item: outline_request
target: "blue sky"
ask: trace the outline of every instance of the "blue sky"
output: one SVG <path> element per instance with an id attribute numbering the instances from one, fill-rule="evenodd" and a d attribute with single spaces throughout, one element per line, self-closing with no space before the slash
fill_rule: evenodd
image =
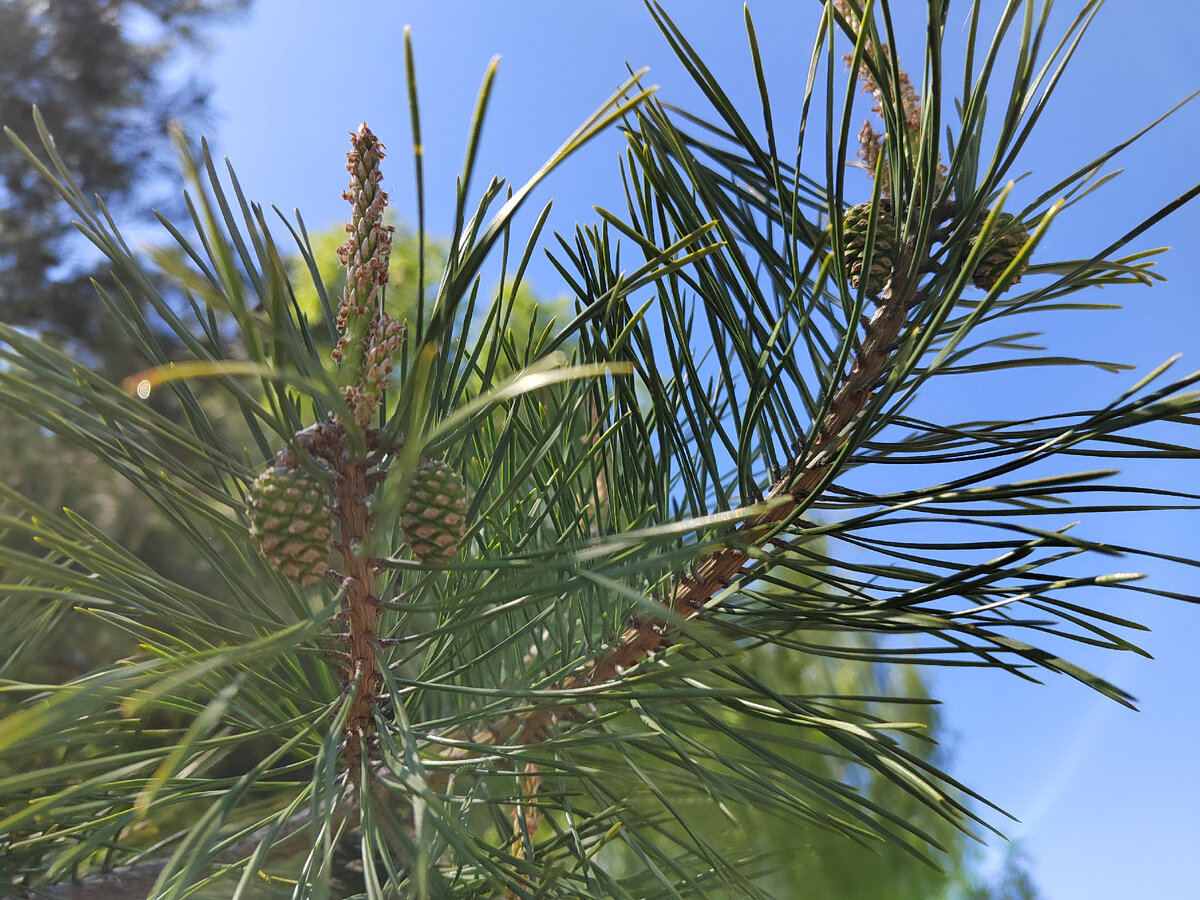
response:
<path id="1" fill-rule="evenodd" d="M 497 54 L 502 61 L 478 172 L 522 182 L 623 79 L 626 65 L 647 66 L 665 101 L 700 110 L 697 94 L 638 0 L 598 3 L 528 0 L 413 4 L 381 1 L 258 0 L 249 18 L 214 35 L 219 49 L 205 64 L 215 87 L 214 151 L 231 159 L 250 198 L 302 212 L 311 230 L 343 221 L 346 135 L 365 119 L 392 150 L 386 173 L 393 206 L 403 219 L 415 216 L 403 67 L 402 27 L 413 28 L 422 109 L 430 230 L 446 234 L 471 110 L 485 66 Z M 1077 652 L 1073 657 L 1138 696 L 1142 712 L 1132 713 L 1062 678 L 1037 687 L 997 673 L 959 672 L 937 679 L 935 693 L 944 700 L 958 777 L 1023 820 L 1007 830 L 1032 853 L 1036 878 L 1047 899 L 1195 896 L 1186 870 L 1194 852 L 1200 796 L 1195 699 L 1200 693 L 1192 636 L 1200 631 L 1200 610 L 1173 601 L 1126 600 L 1121 612 L 1155 629 L 1140 642 L 1157 660 Z M 1103 9 L 1060 88 L 1048 121 L 1022 157 L 1034 194 L 1144 125 L 1200 85 L 1200 58 L 1192 46 L 1200 28 L 1200 4 L 1185 0 L 1145 5 L 1124 0 Z M 1140 371 L 1122 377 L 1079 368 L 1055 383 L 1052 407 L 1102 405 L 1167 356 L 1181 352 L 1180 373 L 1200 368 L 1200 271 L 1200 204 L 1193 204 L 1135 242 L 1134 249 L 1173 246 L 1158 266 L 1171 280 L 1151 288 L 1109 289 L 1096 300 L 1123 304 L 1122 310 L 1087 316 L 1049 316 L 1039 323 L 1051 352 L 1131 363 Z M 1056 226 L 1048 251 L 1064 257 L 1089 255 L 1200 180 L 1194 145 L 1200 133 L 1200 102 L 1186 108 L 1114 163 L 1126 172 Z M 817 2 L 751 2 L 780 121 L 796 110 L 820 9 Z M 745 109 L 757 110 L 739 2 L 665 0 L 664 5 Z M 615 134 L 572 159 L 534 198 L 555 201 L 550 227 L 564 233 L 593 218 L 592 204 L 623 208 L 616 164 L 620 144 Z M 1113 540 L 1148 541 L 1168 553 L 1195 554 L 1196 516 L 1162 514 L 1113 524 Z M 1038 400 L 1036 383 L 1013 381 L 1011 397 L 992 396 L 990 408 L 1024 409 Z M 1138 564 L 1163 590 L 1195 590 L 1186 572 Z M 562 290 L 551 267 L 537 258 L 531 273 L 535 290 L 551 297 Z M 978 396 L 948 394 L 937 399 L 949 409 L 977 404 Z M 1195 464 L 1184 480 L 1162 485 L 1200 492 Z M 920 41 L 921 21 L 906 22 L 900 41 Z M 951 23 L 963 25 L 968 3 L 951 5 Z M 899 0 L 896 12 L 922 5 Z M 1137 476 L 1162 484 L 1157 472 Z"/>

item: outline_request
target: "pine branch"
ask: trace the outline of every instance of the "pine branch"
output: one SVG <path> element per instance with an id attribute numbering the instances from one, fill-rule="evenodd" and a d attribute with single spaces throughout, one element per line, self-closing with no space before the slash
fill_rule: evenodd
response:
<path id="1" fill-rule="evenodd" d="M 678 628 L 671 622 L 694 618 L 718 592 L 726 588 L 755 561 L 748 549 L 768 543 L 777 526 L 811 505 L 839 468 L 839 453 L 851 438 L 851 428 L 869 401 L 894 358 L 899 336 L 910 312 L 923 296 L 918 284 L 921 267 L 914 261 L 927 259 L 930 247 L 929 237 L 919 246 L 915 237 L 909 237 L 899 256 L 892 274 L 877 300 L 876 312 L 865 325 L 863 338 L 850 369 L 837 388 L 815 439 L 795 455 L 783 476 L 774 483 L 765 499 L 775 502 L 770 509 L 736 528 L 727 539 L 731 545 L 699 561 L 689 574 L 680 576 L 667 592 L 670 617 L 634 617 L 615 643 L 583 671 L 568 677 L 558 688 L 568 692 L 609 681 L 668 646 Z M 584 716 L 575 705 L 537 708 L 511 715 L 489 728 L 477 730 L 470 736 L 473 742 L 530 745 L 547 741 L 555 721 L 583 720 Z M 466 755 L 458 748 L 449 748 L 443 755 L 451 759 Z M 950 209 L 937 209 L 939 223 L 949 215 Z"/>
<path id="2" fill-rule="evenodd" d="M 1194 421 L 1196 401 L 1083 417 L 1085 424 L 1047 438 L 1035 427 L 921 426 L 907 453 L 1012 457 L 983 474 L 926 493 L 856 494 L 833 485 L 854 463 L 902 455 L 887 441 L 926 376 L 964 368 L 961 337 L 995 308 L 1000 278 L 1015 285 L 1047 219 L 1033 237 L 970 177 L 943 184 L 936 92 L 925 86 L 925 108 L 878 31 L 858 43 L 856 74 L 875 97 L 887 134 L 863 130 L 861 156 L 876 177 L 876 200 L 843 215 L 840 186 L 804 199 L 799 171 L 778 161 L 764 92 L 769 154 L 697 60 L 692 70 L 728 121 L 735 150 L 700 145 L 654 110 L 630 133 L 631 222 L 610 224 L 640 244 L 647 267 L 627 278 L 605 235 L 579 244 L 583 310 L 563 334 L 578 341 L 585 377 L 628 359 L 641 384 L 619 381 L 496 407 L 522 392 L 494 390 L 499 365 L 537 365 L 549 352 L 531 324 L 527 344 L 510 341 L 508 313 L 498 300 L 471 349 L 480 262 L 502 241 L 507 266 L 510 218 L 532 184 L 590 134 L 620 118 L 621 104 L 611 100 L 489 223 L 484 213 L 503 194 L 499 181 L 470 218 L 465 203 L 491 72 L 481 96 L 460 194 L 454 245 L 431 319 L 417 313 L 417 352 L 400 354 L 401 327 L 383 309 L 391 231 L 383 226 L 382 147 L 365 126 L 353 137 L 350 238 L 341 249 L 349 275 L 340 313 L 329 327 L 339 368 L 309 416 L 270 370 L 294 368 L 302 384 L 323 374 L 307 322 L 292 323 L 286 282 L 267 289 L 278 262 L 245 249 L 274 247 L 243 204 L 251 242 L 231 237 L 237 255 L 215 220 L 213 290 L 239 317 L 250 365 L 224 367 L 216 315 L 201 325 L 218 351 L 194 350 L 248 411 L 264 405 L 232 375 L 262 376 L 272 414 L 256 413 L 276 436 L 253 435 L 282 481 L 332 493 L 316 506 L 321 521 L 278 516 L 263 551 L 273 569 L 302 587 L 322 583 L 339 593 L 338 626 L 319 636 L 332 603 L 299 646 L 289 640 L 276 671 L 264 674 L 248 652 L 211 702 L 207 682 L 196 693 L 164 696 L 195 723 L 172 730 L 159 755 L 139 757 L 124 770 L 87 759 L 88 791 L 60 784 L 75 769 L 50 770 L 36 790 L 61 791 L 45 809 L 67 813 L 30 841 L 51 863 L 26 877 L 56 878 L 146 837 L 128 830 L 151 801 L 163 808 L 221 793 L 201 822 L 174 835 L 174 853 L 28 895 L 90 899 L 182 892 L 214 872 L 247 884 L 298 848 L 307 851 L 296 894 L 318 891 L 353 830 L 365 883 L 439 896 L 443 866 L 464 893 L 485 883 L 498 896 L 641 896 L 642 887 L 597 855 L 609 839 L 625 840 L 663 887 L 705 889 L 704 878 L 747 887 L 760 861 L 715 848 L 690 827 L 669 791 L 693 778 L 715 804 L 746 805 L 826 827 L 850 838 L 883 837 L 916 857 L 927 847 L 953 853 L 903 802 L 934 810 L 941 826 L 983 821 L 969 807 L 980 799 L 912 749 L 907 738 L 929 721 L 892 721 L 885 689 L 821 692 L 808 676 L 817 655 L 877 662 L 895 649 L 862 636 L 900 633 L 947 640 L 951 653 L 1021 673 L 1022 661 L 1085 680 L 1089 675 L 1000 631 L 1011 624 L 1118 649 L 1138 649 L 1084 618 L 1093 615 L 1105 627 L 1133 624 L 1054 601 L 1049 592 L 1107 578 L 1067 579 L 1039 569 L 1041 549 L 1062 550 L 1061 557 L 1098 547 L 1053 532 L 997 542 L 1001 557 L 980 564 L 958 564 L 945 543 L 872 542 L 862 531 L 925 503 L 927 512 L 970 519 L 954 505 L 1059 500 L 1055 484 L 975 487 L 978 478 L 1010 470 L 1091 439 L 1125 439 L 1119 433 L 1141 421 Z M 202 516 L 253 563 L 239 507 L 245 466 L 224 461 L 217 513 L 189 500 L 185 487 L 209 488 L 158 448 L 164 433 L 101 427 L 129 411 L 115 402 L 105 421 L 89 421 L 65 398 L 48 407 L 75 431 L 134 473 L 157 470 L 160 451 L 177 484 L 144 478 L 148 492 L 160 492 L 200 552 L 210 557 L 208 538 L 184 513 Z M 147 645 L 211 644 L 227 635 L 182 603 L 168 604 L 174 586 L 160 578 L 120 593 L 120 575 L 141 572 L 85 527 L 63 532 L 51 550 L 109 579 L 84 597 L 111 602 L 112 617 L 184 607 L 205 628 L 168 626 Z M 701 521 L 665 513 L 682 495 L 698 517 L 714 506 L 740 523 L 683 574 L 662 578 L 690 550 L 680 535 Z M 278 720 L 303 731 L 280 731 L 279 757 L 257 764 L 233 784 L 215 776 L 209 762 Z M 425 449 L 454 459 L 477 487 L 479 503 L 451 502 L 417 476 Z M 654 336 L 628 305 L 633 286 L 654 285 L 667 323 L 670 366 L 652 360 Z M 779 656 L 663 652 L 709 616 L 722 638 Z M 610 624 L 619 600 L 592 606 L 584 578 L 641 603 L 640 585 L 655 584 L 658 605 L 632 616 L 614 639 Z M 384 548 L 370 495 L 386 480 L 411 560 Z M 802 516 L 816 507 L 870 511 L 808 532 L 792 547 L 789 536 L 810 525 Z M 695 359 L 692 311 L 707 318 L 717 376 Z M 968 278 L 990 294 L 964 319 L 949 319 Z M 1010 603 L 1060 614 L 1082 637 L 1055 630 L 1057 622 L 1008 616 Z M 241 272 L 246 271 L 276 332 L 256 332 Z M 872 547 L 866 562 L 825 554 L 821 538 Z M 78 375 L 67 364 L 53 366 L 52 389 L 73 398 Z M 445 526 L 443 544 L 410 529 L 414 510 Z M 901 801 L 882 799 L 846 773 L 859 765 Z M 109 831 L 91 821 L 91 809 L 123 804 Z M 312 616 L 312 596 L 290 593 L 288 616 Z M 322 649 L 337 663 L 344 694 L 323 665 L 308 665 Z M 242 577 L 234 594 L 253 610 L 257 581 Z M 829 235 L 799 215 L 800 204 L 833 222 Z M 473 561 L 453 562 L 466 534 L 481 551 Z M 271 559 L 270 548 L 312 539 L 287 560 Z M 1131 444 L 1138 452 L 1183 455 L 1193 448 Z M 781 449 L 807 415 L 807 443 Z M 659 18 L 679 54 L 692 59 L 691 47 Z M 657 796 L 656 813 L 643 816 L 642 785 Z M 578 559 L 550 555 L 594 538 Z M 832 3 L 856 27 L 858 3 Z M 755 673 L 765 658 L 797 669 Z M 765 498 L 757 454 L 774 474 Z M 580 724 L 583 737 L 557 734 L 558 723 Z M 603 632 L 607 648 L 574 656 Z M 1064 280 L 1065 292 L 1079 289 L 1081 268 Z M 522 664 L 518 642 L 538 633 Z M 923 647 L 907 659 L 942 660 Z"/>
<path id="3" fill-rule="evenodd" d="M 343 560 L 339 587 L 344 591 L 340 615 L 346 620 L 348 631 L 340 636 L 346 647 L 339 657 L 344 665 L 344 680 L 353 695 L 345 726 L 344 759 L 351 783 L 357 783 L 361 769 L 362 752 L 374 730 L 374 710 L 382 681 L 376 655 L 379 646 L 378 621 L 381 609 L 376 586 L 380 570 L 376 559 L 368 553 L 372 525 L 367 500 L 380 480 L 367 459 L 352 453 L 346 429 L 337 421 L 325 421 L 297 436 L 297 443 L 306 452 L 328 464 L 334 474 L 335 503 L 332 511 L 340 526 L 340 540 L 335 544 Z M 379 450 L 383 432 L 373 429 L 366 433 L 367 452 Z M 281 453 L 284 464 L 297 465 L 291 450 Z"/>

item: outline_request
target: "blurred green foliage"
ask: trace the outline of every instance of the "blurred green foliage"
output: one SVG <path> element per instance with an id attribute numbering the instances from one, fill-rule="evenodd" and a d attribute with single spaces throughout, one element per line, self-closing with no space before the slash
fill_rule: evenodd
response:
<path id="1" fill-rule="evenodd" d="M 208 89 L 190 64 L 203 50 L 206 30 L 248 9 L 250 0 L 8 0 L 0 5 L 0 126 L 7 126 L 29 144 L 37 140 L 31 109 L 36 105 L 54 129 L 57 145 L 88 195 L 98 194 L 117 214 L 147 216 L 152 206 L 174 212 L 180 208 L 179 196 L 163 191 L 174 168 L 167 123 L 177 120 L 194 129 L 208 124 Z M 0 145 L 0 320 L 36 328 L 44 337 L 65 343 L 94 364 L 118 366 L 131 348 L 123 332 L 97 301 L 89 279 L 105 279 L 108 267 L 71 226 L 73 216 L 52 187 L 30 170 L 10 141 Z"/>

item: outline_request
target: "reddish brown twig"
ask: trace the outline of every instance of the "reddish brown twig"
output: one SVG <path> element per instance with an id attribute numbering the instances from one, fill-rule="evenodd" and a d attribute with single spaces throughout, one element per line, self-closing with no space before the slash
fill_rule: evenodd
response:
<path id="1" fill-rule="evenodd" d="M 332 419 L 316 425 L 296 437 L 300 448 L 328 465 L 333 472 L 335 503 L 331 509 L 339 524 L 340 535 L 336 545 L 342 558 L 340 586 L 344 592 L 339 617 L 345 620 L 346 632 L 330 636 L 344 644 L 344 650 L 334 652 L 343 669 L 344 680 L 353 692 L 345 727 L 344 759 L 352 782 L 358 781 L 363 748 L 368 745 L 374 730 L 374 711 L 382 681 L 377 658 L 379 617 L 382 608 L 378 598 L 378 560 L 370 554 L 371 518 L 367 500 L 379 482 L 366 458 L 358 458 L 348 450 L 349 441 L 344 425 Z M 379 447 L 381 433 L 373 429 L 365 434 L 368 454 Z"/>

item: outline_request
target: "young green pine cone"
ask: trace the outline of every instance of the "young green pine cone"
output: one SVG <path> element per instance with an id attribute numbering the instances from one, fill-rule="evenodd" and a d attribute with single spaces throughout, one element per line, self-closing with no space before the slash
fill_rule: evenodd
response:
<path id="1" fill-rule="evenodd" d="M 467 530 L 467 504 L 466 491 L 462 478 L 456 470 L 443 461 L 431 460 L 422 463 L 410 482 L 409 495 L 401 514 L 402 530 L 414 556 L 421 561 L 435 563 L 446 562 L 455 556 Z"/>
<path id="2" fill-rule="evenodd" d="M 260 553 L 270 565 L 290 579 L 304 585 L 317 583 L 327 570 L 332 541 L 332 518 L 324 487 L 319 479 L 300 469 L 273 467 L 264 472 L 252 483 L 246 498 L 251 536 L 257 541 Z"/>
<path id="3" fill-rule="evenodd" d="M 878 295 L 883 289 L 893 269 L 897 247 L 896 235 L 892 219 L 891 201 L 881 199 L 870 270 L 865 288 L 867 295 Z M 849 273 L 851 286 L 857 288 L 862 277 L 868 226 L 872 210 L 870 202 L 851 207 L 845 213 L 843 219 L 843 262 Z"/>
<path id="4" fill-rule="evenodd" d="M 1017 256 L 1029 237 L 1023 225 L 1017 217 L 1001 211 L 998 215 L 989 239 L 989 247 L 976 267 L 971 279 L 976 287 L 989 291 L 997 284 L 1005 271 Z M 1027 260 L 1009 278 L 1002 289 L 1006 290 L 1017 284 L 1028 267 Z M 977 242 L 977 237 L 971 240 L 972 246 Z"/>

